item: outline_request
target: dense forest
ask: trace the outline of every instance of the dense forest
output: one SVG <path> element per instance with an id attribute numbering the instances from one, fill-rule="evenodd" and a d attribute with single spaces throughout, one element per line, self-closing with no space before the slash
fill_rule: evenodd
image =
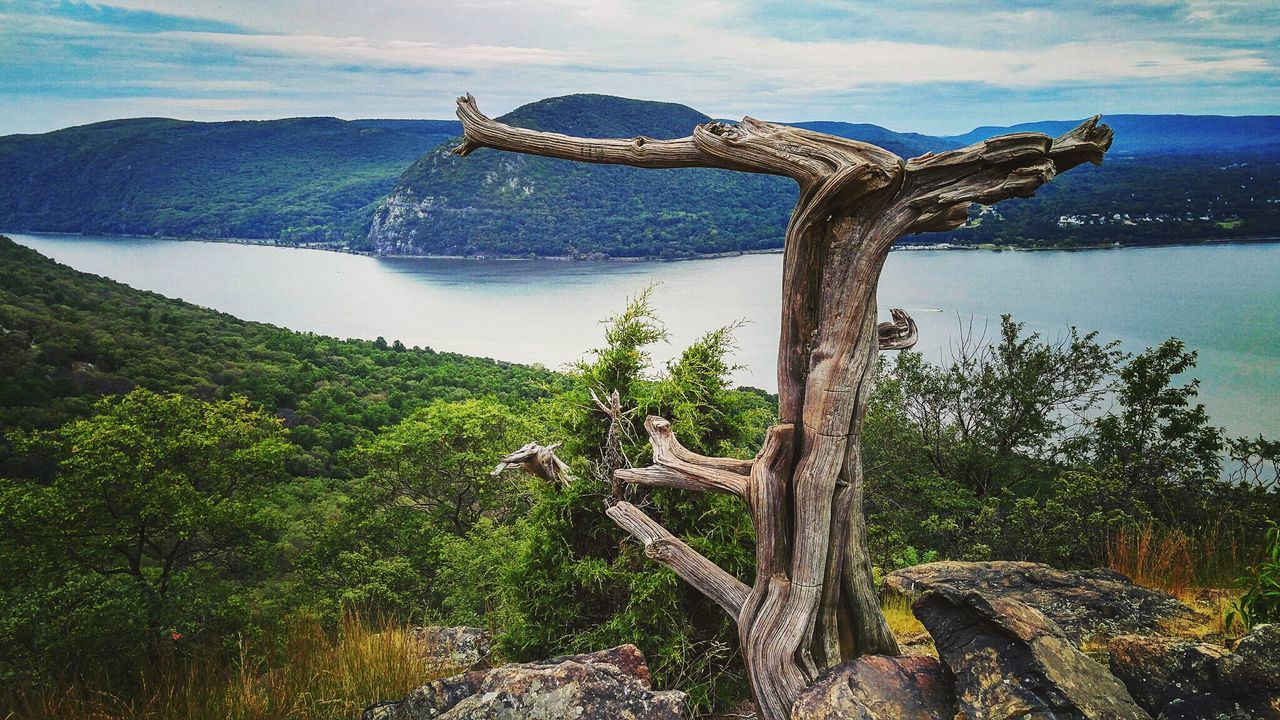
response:
<path id="1" fill-rule="evenodd" d="M 0 136 L 0 228 L 7 230 L 152 235 L 186 237 L 271 239 L 286 243 L 321 242 L 343 245 L 365 237 L 374 206 L 388 193 L 405 167 L 427 150 L 459 132 L 457 121 L 339 120 L 335 118 L 296 118 L 283 120 L 202 123 L 155 118 L 142 118 L 98 123 L 44 134 Z"/>
<path id="2" fill-rule="evenodd" d="M 700 453 L 746 457 L 775 417 L 775 397 L 729 384 L 734 328 L 713 328 L 664 367 L 654 367 L 648 350 L 667 336 L 645 295 L 619 299 L 598 346 L 562 372 L 408 348 L 398 342 L 339 340 L 248 322 L 75 271 L 0 238 L 0 533 L 0 700 L 20 716 L 29 698 L 63 681 L 121 698 L 146 691 L 148 663 L 223 656 L 241 673 L 256 674 L 260 659 L 244 649 L 292 646 L 297 618 L 310 618 L 333 631 L 355 614 L 399 623 L 434 622 L 492 627 L 503 658 L 530 659 L 635 641 L 644 651 L 659 685 L 679 685 L 705 707 L 740 699 L 745 693 L 733 625 L 716 607 L 644 556 L 601 512 L 611 466 L 645 463 L 644 416 L 669 417 L 683 444 Z M 1195 353 L 1174 338 L 1131 357 L 1097 335 L 1065 328 L 1058 338 L 1040 337 L 1007 317 L 990 345 L 963 344 L 940 366 L 911 351 L 881 357 L 865 430 L 868 529 L 877 573 L 933 558 L 1012 558 L 1085 568 L 1112 562 L 1117 540 L 1138 533 L 1177 540 L 1174 568 L 1190 586 L 1228 587 L 1259 555 L 1268 521 L 1280 515 L 1279 443 L 1263 438 L 1226 438 L 1196 401 Z M 632 500 L 719 565 L 748 581 L 754 565 L 751 524 L 733 497 L 633 489 Z M 496 458 L 531 440 L 557 442 L 575 477 L 563 488 L 515 474 L 491 477 Z M 617 427 L 590 399 L 616 390 L 627 413 Z"/>
<path id="3" fill-rule="evenodd" d="M 37 135 L 0 137 L 0 230 L 252 239 L 379 253 L 468 255 L 680 258 L 703 254 L 779 248 L 796 190 L 789 179 L 698 169 L 643 171 L 481 151 L 465 160 L 449 155 L 460 129 L 456 121 L 297 119 L 254 122 L 201 123 L 147 118 L 106 122 Z M 1280 236 L 1280 121 L 1273 117 L 1153 116 L 1116 115 L 1117 145 L 1104 166 L 1065 175 L 1034 198 L 976 210 L 968 226 L 956 231 L 915 236 L 908 243 L 1011 247 L 1071 247 L 1106 244 L 1156 244 Z M 709 117 L 686 106 L 597 95 L 573 95 L 528 103 L 501 118 L 511 124 L 586 136 L 681 137 Z M 880 145 L 904 157 L 944 151 L 1009 129 L 988 127 L 955 137 L 934 137 L 845 122 L 802 122 L 800 127 Z M 1012 128 L 1057 134 L 1075 123 L 1041 121 Z"/>

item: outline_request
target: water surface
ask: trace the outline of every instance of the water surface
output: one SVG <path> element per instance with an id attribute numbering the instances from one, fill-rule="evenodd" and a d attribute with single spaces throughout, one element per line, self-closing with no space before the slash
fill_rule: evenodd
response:
<path id="1" fill-rule="evenodd" d="M 207 242 L 16 234 L 10 237 L 74 268 L 250 319 L 345 338 L 377 338 L 480 356 L 559 367 L 603 342 L 599 321 L 620 310 L 629 297 L 658 282 L 653 302 L 672 335 L 671 344 L 655 349 L 655 359 L 666 360 L 704 331 L 740 320 L 737 382 L 773 390 L 781 297 L 781 255 L 767 254 L 673 263 L 460 260 L 377 258 L 319 251 Z M 995 252 L 925 251 L 891 253 L 878 291 L 882 316 L 893 306 L 910 310 L 922 329 L 919 348 L 935 361 L 944 355 L 962 323 L 995 332 L 1001 313 L 1010 313 L 1032 330 L 1053 338 L 1072 325 L 1121 341 L 1125 350 L 1138 351 L 1176 335 L 1198 350 L 1202 398 L 1215 422 L 1235 434 L 1280 435 L 1280 311 L 1274 293 L 1280 285 L 1280 243 L 1077 251 Z"/>

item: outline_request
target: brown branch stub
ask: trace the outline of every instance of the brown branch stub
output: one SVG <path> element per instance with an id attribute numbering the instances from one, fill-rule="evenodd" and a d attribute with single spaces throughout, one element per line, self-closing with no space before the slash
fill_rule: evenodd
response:
<path id="1" fill-rule="evenodd" d="M 668 420 L 650 415 L 645 422 L 653 452 L 654 465 L 645 468 L 616 470 L 614 478 L 623 482 L 653 486 L 725 493 L 745 497 L 746 484 L 753 462 L 729 458 L 708 457 L 692 452 L 679 443 Z"/>
<path id="2" fill-rule="evenodd" d="M 503 457 L 490 475 L 497 476 L 508 469 L 518 469 L 553 484 L 567 487 L 573 478 L 570 468 L 554 454 L 559 443 L 543 446 L 535 442 L 530 442 L 514 452 Z"/>
<path id="3" fill-rule="evenodd" d="M 878 346 L 880 350 L 904 350 L 913 347 L 918 341 L 918 329 L 914 320 L 903 310 L 894 307 L 891 311 L 893 322 L 880 322 L 877 328 Z"/>
<path id="4" fill-rule="evenodd" d="M 733 617 L 737 617 L 750 591 L 748 587 L 673 535 L 635 506 L 625 501 L 618 501 L 609 505 L 606 510 L 607 516 L 644 545 L 646 556 L 670 568 L 681 578 L 715 602 Z"/>
<path id="5" fill-rule="evenodd" d="M 1112 145 L 1114 133 L 1110 127 L 1100 123 L 1101 115 L 1095 115 L 1072 130 L 1054 139 L 1049 153 L 1059 174 L 1084 162 L 1100 165 L 1106 152 Z"/>

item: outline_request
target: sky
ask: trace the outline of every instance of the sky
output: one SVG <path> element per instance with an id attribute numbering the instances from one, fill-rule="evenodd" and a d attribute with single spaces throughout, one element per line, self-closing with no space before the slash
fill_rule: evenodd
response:
<path id="1" fill-rule="evenodd" d="M 1280 0 L 1141 0 L 841 1 L 655 0 L 389 0 L 288 2 L 273 0 L 116 0 L 90 3 L 53 0 L 0 0 L 0 133 L 37 132 L 121 117 L 158 116 L 197 120 L 261 119 L 319 115 L 347 118 L 453 118 L 454 97 L 470 91 L 490 116 L 545 97 L 586 92 L 683 103 L 717 118 L 757 117 L 777 121 L 834 120 L 875 123 L 895 130 L 957 135 L 977 126 L 1117 113 L 1280 114 Z"/>

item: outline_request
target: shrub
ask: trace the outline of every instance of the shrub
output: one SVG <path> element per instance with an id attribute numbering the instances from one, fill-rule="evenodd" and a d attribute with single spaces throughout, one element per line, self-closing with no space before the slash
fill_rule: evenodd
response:
<path id="1" fill-rule="evenodd" d="M 1253 567 L 1236 582 L 1244 592 L 1227 614 L 1227 625 L 1237 621 L 1250 631 L 1255 625 L 1280 621 L 1280 526 L 1273 522 L 1265 533 L 1266 554 L 1264 560 Z"/>

